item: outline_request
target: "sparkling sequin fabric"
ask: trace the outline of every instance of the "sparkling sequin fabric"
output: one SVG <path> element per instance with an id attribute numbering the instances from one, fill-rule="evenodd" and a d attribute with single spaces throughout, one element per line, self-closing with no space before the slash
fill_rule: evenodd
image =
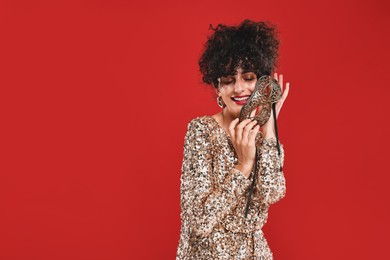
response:
<path id="1" fill-rule="evenodd" d="M 278 170 L 284 163 L 284 145 L 280 144 L 281 155 L 279 158 L 275 138 L 264 140 L 260 133 L 256 139 L 256 144 L 259 150 L 259 171 L 248 214 L 246 219 L 243 217 L 253 173 L 247 178 L 233 166 L 237 163 L 237 157 L 229 135 L 217 122 L 213 117 L 207 115 L 193 119 L 189 122 L 184 140 L 184 149 L 180 182 L 181 206 L 181 230 L 179 242 L 177 249 L 176 260 L 193 259 L 250 259 L 273 260 L 273 255 L 261 230 L 267 219 L 269 206 L 285 196 L 286 188 L 284 174 Z"/>

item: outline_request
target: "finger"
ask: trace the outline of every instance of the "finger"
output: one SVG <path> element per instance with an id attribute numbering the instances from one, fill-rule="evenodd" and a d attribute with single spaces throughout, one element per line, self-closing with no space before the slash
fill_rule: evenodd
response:
<path id="1" fill-rule="evenodd" d="M 257 123 L 257 122 L 258 121 L 254 120 L 250 122 L 245 126 L 245 127 L 243 131 L 242 138 L 243 142 L 248 141 L 250 132 Z"/>
<path id="2" fill-rule="evenodd" d="M 237 118 L 233 120 L 230 124 L 228 128 L 228 132 L 230 136 L 233 139 L 231 140 L 235 140 L 235 128 L 239 121 L 239 118 Z"/>
<path id="3" fill-rule="evenodd" d="M 284 99 L 286 99 L 287 95 L 288 96 L 290 84 L 289 82 L 287 83 L 286 84 L 286 88 L 283 94 L 284 95 Z"/>
<path id="4" fill-rule="evenodd" d="M 255 142 L 255 138 L 256 138 L 258 131 L 259 133 L 260 126 L 258 125 L 256 125 L 251 131 L 249 135 L 249 143 L 251 143 Z"/>
<path id="5" fill-rule="evenodd" d="M 255 116 L 256 112 L 257 109 L 255 107 L 255 109 L 251 111 L 250 117 L 253 118 Z"/>
<path id="6" fill-rule="evenodd" d="M 274 79 L 277 80 L 278 80 L 277 73 L 275 71 L 274 75 Z"/>
<path id="7" fill-rule="evenodd" d="M 283 90 L 283 76 L 281 73 L 279 76 L 279 84 L 282 88 Z"/>
<path id="8" fill-rule="evenodd" d="M 278 115 L 283 105 L 283 104 L 287 97 L 289 92 L 290 85 L 289 81 L 287 84 L 286 82 L 286 87 L 280 100 L 277 102 L 276 107 L 276 112 L 278 118 Z"/>
<path id="9" fill-rule="evenodd" d="M 278 102 L 279 102 L 283 103 L 287 97 L 288 93 L 289 93 L 289 89 L 290 83 L 286 83 L 286 86 L 284 90 L 281 98 Z"/>
<path id="10" fill-rule="evenodd" d="M 237 143 L 241 143 L 242 142 L 242 138 L 243 128 L 250 122 L 252 121 L 250 119 L 246 119 L 244 120 L 236 126 L 235 131 L 235 139 Z"/>
<path id="11" fill-rule="evenodd" d="M 253 117 L 255 119 L 256 114 L 258 114 L 259 108 L 259 106 L 257 106 L 253 111 L 252 119 Z M 258 120 L 256 124 L 259 124 L 259 122 Z"/>
<path id="12" fill-rule="evenodd" d="M 251 118 L 247 118 L 245 119 L 239 123 L 236 127 L 236 129 L 239 128 L 243 128 L 241 129 L 245 128 L 245 127 L 248 123 L 252 121 L 252 120 Z"/>

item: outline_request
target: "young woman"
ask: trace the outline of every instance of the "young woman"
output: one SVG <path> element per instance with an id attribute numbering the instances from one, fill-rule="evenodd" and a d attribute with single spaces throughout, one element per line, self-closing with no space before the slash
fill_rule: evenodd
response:
<path id="1" fill-rule="evenodd" d="M 262 232 L 262 228 L 267 220 L 269 206 L 285 196 L 286 189 L 283 171 L 280 170 L 284 163 L 284 146 L 279 142 L 279 154 L 275 137 L 274 120 L 272 114 L 266 123 L 260 127 L 258 122 L 247 119 L 239 123 L 238 119 L 241 108 L 254 90 L 257 79 L 263 75 L 272 75 L 277 80 L 282 89 L 282 96 L 276 104 L 276 119 L 288 94 L 289 84 L 283 85 L 283 76 L 274 73 L 278 55 L 279 40 L 276 35 L 275 26 L 265 22 L 254 22 L 250 20 L 244 20 L 237 26 L 227 26 L 219 24 L 207 41 L 204 51 L 199 61 L 200 70 L 203 75 L 203 82 L 212 86 L 218 95 L 217 102 L 221 108 L 220 112 L 212 116 L 206 115 L 192 119 L 189 123 L 185 137 L 180 190 L 181 196 L 181 232 L 176 259 L 273 259 L 273 255 Z M 256 148 L 259 155 L 258 174 L 246 217 L 244 216 L 249 190 L 253 176 Z"/>

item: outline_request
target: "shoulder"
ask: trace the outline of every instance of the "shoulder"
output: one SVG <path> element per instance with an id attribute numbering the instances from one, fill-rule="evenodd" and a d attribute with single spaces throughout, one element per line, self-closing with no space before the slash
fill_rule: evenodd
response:
<path id="1" fill-rule="evenodd" d="M 210 143 L 214 139 L 213 136 L 214 136 L 213 129 L 215 129 L 215 124 L 214 126 L 215 121 L 211 117 L 207 115 L 203 115 L 192 119 L 188 122 L 187 129 L 185 136 L 186 141 L 187 140 L 192 140 L 192 142 L 206 143 Z"/>
<path id="2" fill-rule="evenodd" d="M 207 133 L 209 133 L 213 128 L 213 120 L 210 116 L 206 115 L 202 115 L 204 116 L 199 116 L 190 120 L 188 123 L 187 127 L 187 131 L 194 130 L 201 131 Z"/>

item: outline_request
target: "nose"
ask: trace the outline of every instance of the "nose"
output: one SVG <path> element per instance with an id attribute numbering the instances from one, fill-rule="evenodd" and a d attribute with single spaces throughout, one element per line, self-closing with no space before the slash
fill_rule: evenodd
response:
<path id="1" fill-rule="evenodd" d="M 240 81 L 242 80 L 236 80 L 235 84 L 234 85 L 234 93 L 237 94 L 241 93 L 243 92 L 245 87 L 244 88 L 244 84 Z"/>

